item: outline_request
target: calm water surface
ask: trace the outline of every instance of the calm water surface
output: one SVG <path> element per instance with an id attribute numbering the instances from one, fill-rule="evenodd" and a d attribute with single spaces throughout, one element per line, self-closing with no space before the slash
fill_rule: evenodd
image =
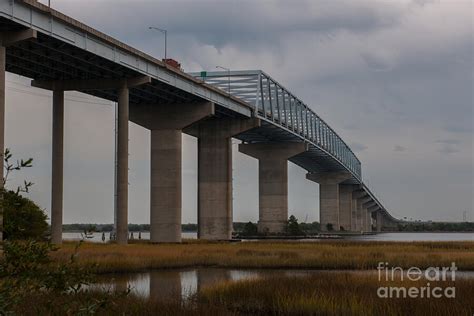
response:
<path id="1" fill-rule="evenodd" d="M 423 232 L 395 232 L 391 233 L 387 232 L 388 233 L 381 233 L 374 235 L 370 235 L 352 236 L 348 239 L 360 240 L 375 241 L 474 241 L 474 233 L 449 233 L 443 232 L 439 233 Z"/>
<path id="2" fill-rule="evenodd" d="M 158 270 L 142 273 L 138 273 L 101 276 L 98 281 L 93 287 L 105 290 L 126 291 L 129 287 L 133 294 L 146 298 L 175 299 L 185 301 L 198 292 L 203 289 L 222 282 L 232 282 L 243 280 L 268 277 L 287 276 L 303 277 L 323 273 L 340 273 L 363 274 L 369 274 L 378 275 L 376 270 L 361 271 L 351 270 L 348 271 L 336 270 L 325 271 L 321 270 L 276 270 L 278 269 L 254 270 L 224 269 L 215 268 L 204 268 L 200 269 L 178 270 Z M 462 272 L 458 271 L 456 274 L 456 279 L 465 278 L 474 278 L 474 272 Z"/>
<path id="3" fill-rule="evenodd" d="M 348 236 L 343 239 L 366 241 L 474 241 L 474 233 L 447 233 L 443 232 L 439 233 L 424 232 L 420 233 L 414 232 L 395 232 L 391 233 L 383 233 L 372 235 Z M 64 240 L 80 240 L 82 237 L 80 232 L 66 232 L 62 234 Z M 102 233 L 94 233 L 86 240 L 93 242 L 102 242 Z M 182 232 L 182 238 L 189 239 L 197 239 L 197 233 L 193 232 Z M 140 234 L 143 240 L 149 240 L 149 232 L 144 232 Z M 137 232 L 133 232 L 133 239 L 138 239 L 139 236 Z M 319 239 L 305 239 L 304 242 L 319 241 Z M 105 233 L 105 240 L 109 241 L 109 233 Z"/>

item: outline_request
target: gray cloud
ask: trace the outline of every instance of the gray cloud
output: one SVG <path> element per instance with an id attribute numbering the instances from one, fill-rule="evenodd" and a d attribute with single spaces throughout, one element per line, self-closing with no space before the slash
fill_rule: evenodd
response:
<path id="1" fill-rule="evenodd" d="M 441 139 L 434 141 L 439 144 L 440 144 L 457 145 L 461 143 L 460 140 L 454 139 Z"/>
<path id="2" fill-rule="evenodd" d="M 361 152 L 366 150 L 367 148 L 368 150 L 368 146 L 365 145 L 360 143 L 353 142 L 349 145 L 354 152 Z"/>
<path id="3" fill-rule="evenodd" d="M 407 148 L 399 145 L 395 145 L 393 149 L 393 151 L 398 152 L 403 152 L 407 150 Z"/>
<path id="4" fill-rule="evenodd" d="M 460 146 L 461 146 L 461 142 L 459 140 L 455 139 L 441 139 L 434 142 L 441 145 L 438 149 L 438 152 L 445 154 L 452 154 L 457 153 L 461 151 Z"/>

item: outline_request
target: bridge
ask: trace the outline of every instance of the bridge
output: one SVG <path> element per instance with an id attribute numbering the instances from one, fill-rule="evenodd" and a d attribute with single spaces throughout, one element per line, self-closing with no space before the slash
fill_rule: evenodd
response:
<path id="1" fill-rule="evenodd" d="M 62 236 L 63 196 L 63 170 L 64 96 L 67 91 L 79 91 L 90 95 L 117 102 L 116 181 L 116 204 L 115 217 L 118 243 L 125 244 L 128 238 L 128 125 L 130 121 L 151 130 L 150 236 L 151 242 L 181 242 L 181 133 L 198 137 L 198 238 L 213 240 L 226 240 L 232 237 L 232 137 L 241 140 L 239 151 L 257 159 L 259 163 L 259 215 L 258 228 L 261 233 L 277 234 L 283 232 L 288 218 L 288 160 L 307 170 L 307 179 L 318 183 L 320 191 L 320 220 L 322 230 L 356 232 L 389 229 L 398 223 L 363 181 L 361 163 L 350 148 L 332 128 L 302 101 L 263 71 L 204 72 L 188 74 L 164 60 L 159 60 L 98 31 L 34 0 L 0 0 L 0 147 L 4 148 L 5 100 L 5 71 L 32 78 L 32 86 L 52 91 L 52 171 L 51 218 L 52 242 L 60 245 Z"/>

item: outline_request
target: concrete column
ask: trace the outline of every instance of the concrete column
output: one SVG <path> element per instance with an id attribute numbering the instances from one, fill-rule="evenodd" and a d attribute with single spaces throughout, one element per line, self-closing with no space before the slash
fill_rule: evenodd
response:
<path id="1" fill-rule="evenodd" d="M 351 219 L 352 217 L 351 225 L 351 231 L 356 232 L 360 232 L 360 230 L 358 226 L 358 222 L 357 205 L 357 200 L 354 196 L 354 194 L 352 194 L 351 209 Z"/>
<path id="2" fill-rule="evenodd" d="M 238 119 L 216 119 L 212 120 L 206 120 L 198 125 L 198 238 L 212 240 L 228 240 L 232 238 L 233 221 L 232 174 L 232 137 L 252 128 L 259 126 L 259 120 L 251 119 L 246 120 Z"/>
<path id="3" fill-rule="evenodd" d="M 232 221 L 233 217 L 232 200 L 232 145 L 230 137 L 218 137 L 218 133 L 215 138 L 211 133 L 203 132 L 206 136 L 199 138 L 198 143 L 198 239 L 221 239 L 223 240 L 232 238 Z"/>
<path id="4" fill-rule="evenodd" d="M 119 244 L 127 244 L 128 240 L 128 154 L 128 147 L 129 135 L 128 131 L 129 111 L 129 89 L 125 86 L 118 90 L 118 111 L 117 156 L 117 197 L 116 206 L 117 212 L 116 216 L 117 242 Z"/>
<path id="5" fill-rule="evenodd" d="M 376 213 L 376 228 L 377 232 L 381 232 L 382 231 L 383 223 L 383 216 L 381 212 L 379 211 L 377 212 Z"/>
<path id="6" fill-rule="evenodd" d="M 6 56 L 6 52 L 5 47 L 0 45 L 0 161 L 0 173 L 2 181 L 0 181 L 0 240 L 3 240 L 3 190 L 4 162 L 4 154 L 5 148 L 4 144 L 5 122 L 5 72 Z"/>
<path id="7" fill-rule="evenodd" d="M 358 199 L 358 216 L 359 214 L 361 220 L 360 223 L 360 230 L 364 232 L 365 232 L 369 231 L 369 227 L 367 217 L 368 217 L 367 213 L 368 211 L 367 209 L 373 205 L 372 198 L 369 196 L 363 193 Z"/>
<path id="8" fill-rule="evenodd" d="M 353 205 L 355 209 L 355 216 L 353 217 L 355 225 L 355 227 L 354 231 L 355 231 L 359 232 L 364 231 L 363 216 L 362 205 L 368 201 L 368 197 L 366 192 L 363 190 L 355 190 L 352 195 L 354 200 Z"/>
<path id="9" fill-rule="evenodd" d="M 151 209 L 150 216 L 150 236 L 152 242 L 180 242 L 181 240 L 182 184 L 182 135 L 181 130 L 172 129 L 170 130 L 151 130 L 151 180 L 150 205 Z"/>
<path id="10" fill-rule="evenodd" d="M 375 206 L 372 206 L 367 209 L 368 211 L 368 220 L 370 231 L 374 231 L 373 230 L 374 223 L 376 226 L 376 216 L 380 209 L 378 205 L 373 205 Z"/>
<path id="11" fill-rule="evenodd" d="M 287 224 L 288 218 L 288 159 L 307 150 L 306 144 L 302 143 L 256 143 L 252 144 L 243 144 L 239 145 L 239 151 L 255 158 L 259 160 L 259 215 L 258 230 L 262 233 L 283 233 Z"/>
<path id="12" fill-rule="evenodd" d="M 210 102 L 200 103 L 133 105 L 130 117 L 132 121 L 151 130 L 151 171 L 150 214 L 150 242 L 181 242 L 182 184 L 182 130 L 187 127 L 199 121 L 214 115 L 214 104 Z"/>
<path id="13" fill-rule="evenodd" d="M 349 185 L 339 184 L 339 221 L 340 229 L 347 231 L 352 231 L 352 224 L 353 220 L 352 215 L 352 193 L 354 190 L 354 185 Z"/>
<path id="14" fill-rule="evenodd" d="M 365 222 L 365 211 L 362 205 L 363 204 L 359 199 L 357 202 L 357 231 L 361 232 L 365 232 L 366 231 Z"/>
<path id="15" fill-rule="evenodd" d="M 52 176 L 51 211 L 51 243 L 58 245 L 62 243 L 63 206 L 63 154 L 64 132 L 64 91 L 53 90 L 52 139 Z"/>
<path id="16" fill-rule="evenodd" d="M 371 217 L 372 219 L 371 211 L 370 211 L 367 209 L 366 213 L 365 211 L 366 217 L 366 231 L 368 232 L 372 232 L 372 222 Z"/>
<path id="17" fill-rule="evenodd" d="M 307 179 L 319 183 L 320 193 L 320 219 L 321 231 L 339 231 L 341 226 L 340 209 L 340 183 L 351 178 L 351 174 L 347 172 L 334 172 L 330 173 L 314 174 L 311 173 L 307 174 Z M 344 216 L 343 224 L 347 227 L 347 215 Z M 346 207 L 346 209 L 350 210 L 351 206 Z M 345 193 L 345 197 L 349 197 L 349 195 Z M 349 229 L 350 227 L 350 220 L 349 222 Z M 345 205 L 348 203 L 342 203 Z"/>

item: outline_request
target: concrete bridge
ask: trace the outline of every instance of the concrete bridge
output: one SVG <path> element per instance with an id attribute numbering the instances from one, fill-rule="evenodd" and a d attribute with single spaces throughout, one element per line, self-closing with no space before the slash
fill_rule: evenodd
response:
<path id="1" fill-rule="evenodd" d="M 330 126 L 303 102 L 263 71 L 206 72 L 187 74 L 169 64 L 139 51 L 34 0 L 0 0 L 0 147 L 4 148 L 5 71 L 32 78 L 32 86 L 52 91 L 53 98 L 52 107 L 53 128 L 52 139 L 52 185 L 51 212 L 52 242 L 61 244 L 63 204 L 63 156 L 64 96 L 67 91 L 78 91 L 118 103 L 116 218 L 117 242 L 123 244 L 127 243 L 128 205 L 128 122 L 133 121 L 151 131 L 151 166 L 150 237 L 152 242 L 181 242 L 181 132 L 198 137 L 198 238 L 213 240 L 224 240 L 232 238 L 232 137 L 242 140 L 239 151 L 257 159 L 259 163 L 259 232 L 282 233 L 288 217 L 288 160 L 307 170 L 307 179 L 319 183 L 320 193 L 320 220 L 322 229 L 332 231 L 368 231 L 396 225 L 397 219 L 393 218 L 362 180 L 361 164 L 349 147 Z"/>

